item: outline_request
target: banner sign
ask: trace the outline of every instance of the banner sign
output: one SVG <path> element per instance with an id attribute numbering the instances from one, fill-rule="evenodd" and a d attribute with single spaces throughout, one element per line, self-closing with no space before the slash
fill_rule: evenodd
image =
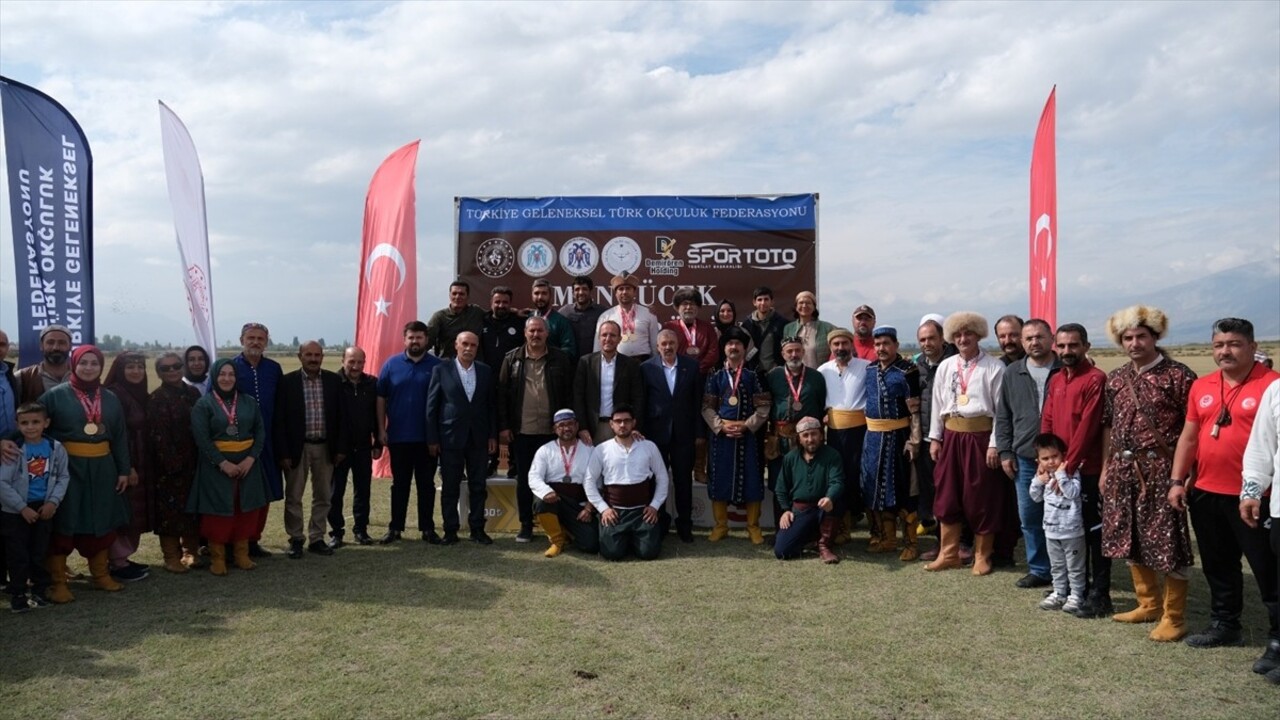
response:
<path id="1" fill-rule="evenodd" d="M 213 356 L 217 348 L 213 306 L 206 205 L 202 170 L 194 143 L 187 129 L 178 116 L 165 103 L 159 102 L 162 144 L 170 202 L 173 210 L 176 237 L 182 264 L 182 276 L 187 293 L 188 305 L 197 344 Z"/>
<path id="2" fill-rule="evenodd" d="M 1052 328 L 1056 328 L 1056 271 L 1057 239 L 1055 122 L 1056 110 L 1056 85 L 1047 101 L 1038 125 L 1033 148 L 1030 177 L 1029 285 L 1030 297 L 1030 317 L 1045 320 Z"/>
<path id="3" fill-rule="evenodd" d="M 0 88 L 14 249 L 17 296 L 19 367 L 41 361 L 39 334 L 46 325 L 59 324 L 69 327 L 73 346 L 94 342 L 92 251 L 91 150 L 77 122 L 57 101 L 27 85 L 0 76 Z"/>
<path id="4" fill-rule="evenodd" d="M 665 321 L 672 316 L 671 299 L 677 289 L 692 286 L 702 294 L 704 318 L 710 319 L 721 299 L 733 300 L 742 319 L 750 310 L 754 287 L 769 285 L 780 308 L 789 309 L 796 292 L 816 289 L 817 194 L 781 196 L 652 196 L 614 197 L 457 198 L 457 275 L 471 284 L 471 301 L 486 307 L 491 289 L 502 284 L 514 288 L 516 307 L 528 303 L 531 282 L 543 277 L 552 283 L 556 308 L 571 302 L 573 277 L 590 276 L 597 286 L 596 302 L 611 306 L 609 279 L 625 270 L 640 278 L 639 301 Z"/>

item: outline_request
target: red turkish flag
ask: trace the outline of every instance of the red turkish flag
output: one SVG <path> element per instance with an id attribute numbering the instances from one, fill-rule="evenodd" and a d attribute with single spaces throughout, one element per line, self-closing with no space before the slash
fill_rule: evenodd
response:
<path id="1" fill-rule="evenodd" d="M 374 174 L 366 199 L 363 229 L 355 341 L 366 353 L 365 372 L 377 376 L 385 359 L 403 351 L 403 329 L 406 323 L 417 319 L 415 194 L 414 180 L 419 141 L 414 141 L 397 150 L 387 157 Z M 374 476 L 386 477 L 390 476 L 388 459 L 385 453 L 374 465 Z"/>
<path id="2" fill-rule="evenodd" d="M 1030 172 L 1030 222 L 1029 271 L 1030 317 L 1044 319 L 1051 327 L 1056 329 L 1056 259 L 1057 243 L 1055 122 L 1056 106 L 1056 85 L 1050 95 L 1044 108 L 1035 137 Z"/>

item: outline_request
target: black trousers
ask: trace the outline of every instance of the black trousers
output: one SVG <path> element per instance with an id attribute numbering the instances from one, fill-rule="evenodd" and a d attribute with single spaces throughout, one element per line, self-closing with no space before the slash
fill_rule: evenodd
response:
<path id="1" fill-rule="evenodd" d="M 426 442 L 392 444 L 388 445 L 392 475 L 391 504 L 391 522 L 388 529 L 402 533 L 405 529 L 411 485 L 416 486 L 417 500 L 418 526 L 423 533 L 434 531 L 434 508 L 435 490 L 434 479 L 437 468 L 437 459 L 431 455 Z"/>
<path id="2" fill-rule="evenodd" d="M 1081 474 L 1082 517 L 1086 532 L 1087 568 L 1087 585 L 1089 592 L 1098 595 L 1110 594 L 1111 585 L 1112 559 L 1105 556 L 1102 549 L 1102 532 L 1101 499 L 1099 488 L 1099 476 Z"/>
<path id="3" fill-rule="evenodd" d="M 669 469 L 671 483 L 670 487 L 674 498 L 677 517 L 674 525 L 679 529 L 692 527 L 692 498 L 693 482 L 692 477 L 695 453 L 695 437 L 690 437 L 672 441 L 666 444 L 658 446 L 665 466 Z"/>
<path id="4" fill-rule="evenodd" d="M 1271 548 L 1270 530 L 1260 521 L 1257 528 L 1249 528 L 1239 517 L 1239 500 L 1237 496 L 1193 490 L 1188 502 L 1192 527 L 1195 531 L 1203 572 L 1208 583 L 1211 597 L 1210 615 L 1213 620 L 1239 630 L 1244 599 L 1241 555 L 1247 560 L 1252 570 L 1269 617 L 1269 636 L 1280 641 L 1280 618 L 1277 614 L 1277 559 Z"/>
<path id="5" fill-rule="evenodd" d="M 468 523 L 471 532 L 483 530 L 485 525 L 485 508 L 487 497 L 488 455 L 486 445 L 457 449 L 441 449 L 440 463 L 442 483 L 441 492 L 441 511 L 445 533 L 457 532 L 461 526 L 458 505 L 464 474 L 467 483 L 469 504 Z"/>
<path id="6" fill-rule="evenodd" d="M 934 474 L 935 464 L 930 454 L 930 442 L 927 438 L 917 446 L 915 458 L 915 468 L 917 476 L 919 494 L 918 499 L 918 516 L 929 525 L 934 519 L 933 506 L 935 495 Z"/>
<path id="7" fill-rule="evenodd" d="M 328 517 L 332 537 L 340 537 L 344 534 L 345 526 L 344 505 L 348 474 L 350 474 L 353 487 L 353 528 L 356 533 L 367 533 L 370 509 L 372 466 L 371 448 L 353 450 L 343 461 L 335 466 L 333 474 L 333 487 L 330 511 Z"/>
<path id="8" fill-rule="evenodd" d="M 519 520 L 522 526 L 530 526 L 533 522 L 533 508 L 534 496 L 529 485 L 529 472 L 538 448 L 555 439 L 556 435 L 526 434 L 516 434 L 513 439 L 512 448 L 515 452 L 517 472 L 516 481 L 517 501 Z"/>
<path id="9" fill-rule="evenodd" d="M 866 435 L 866 425 L 840 430 L 827 428 L 827 444 L 833 447 L 841 456 L 844 475 L 844 505 L 846 510 L 859 517 L 865 508 L 861 484 L 861 460 L 864 440 Z"/>
<path id="10" fill-rule="evenodd" d="M 0 514 L 0 533 L 5 538 L 6 554 L 5 558 L 9 579 L 8 592 L 13 595 L 26 594 L 28 581 L 32 581 L 33 589 L 37 594 L 43 594 L 49 586 L 51 579 L 46 567 L 45 562 L 53 527 L 52 520 L 38 520 L 34 523 L 27 523 L 20 514 L 4 512 Z M 43 502 L 30 505 L 37 512 Z"/>

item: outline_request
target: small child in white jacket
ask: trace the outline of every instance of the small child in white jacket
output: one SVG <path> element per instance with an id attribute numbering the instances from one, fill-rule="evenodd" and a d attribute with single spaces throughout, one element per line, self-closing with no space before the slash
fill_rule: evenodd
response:
<path id="1" fill-rule="evenodd" d="M 1045 610 L 1062 610 L 1073 614 L 1078 608 L 1086 591 L 1086 543 L 1082 515 L 1081 482 L 1078 473 L 1069 476 L 1062 466 L 1067 449 L 1065 442 L 1053 433 L 1037 435 L 1033 443 L 1037 452 L 1038 470 L 1029 488 L 1031 500 L 1044 503 L 1043 522 L 1054 590 L 1038 606 Z"/>

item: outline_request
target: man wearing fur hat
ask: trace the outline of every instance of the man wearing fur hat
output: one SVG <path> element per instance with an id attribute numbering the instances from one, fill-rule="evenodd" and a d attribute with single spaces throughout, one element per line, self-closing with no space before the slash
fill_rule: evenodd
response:
<path id="1" fill-rule="evenodd" d="M 601 324 L 607 321 L 616 322 L 621 329 L 621 339 L 616 350 L 621 354 L 635 358 L 641 363 L 657 352 L 657 337 L 661 324 L 653 313 L 646 307 L 638 303 L 639 281 L 634 274 L 625 271 L 611 279 L 610 286 L 617 304 L 601 313 L 596 326 L 597 333 L 594 350 L 600 351 L 599 332 Z"/>
<path id="2" fill-rule="evenodd" d="M 1103 551 L 1108 557 L 1128 559 L 1139 607 L 1113 616 L 1114 621 L 1132 623 L 1161 622 L 1148 636 L 1153 640 L 1172 643 L 1186 635 L 1184 619 L 1188 571 L 1194 560 L 1185 513 L 1170 506 L 1166 499 L 1172 484 L 1173 449 L 1182 430 L 1194 371 L 1167 356 L 1156 344 L 1167 330 L 1167 316 L 1158 308 L 1136 305 L 1115 313 L 1106 323 L 1107 334 L 1125 351 L 1131 361 L 1110 373 L 1105 388 L 1103 466 L 1099 483 L 1103 502 Z M 1157 572 L 1166 575 L 1162 600 Z"/>
<path id="3" fill-rule="evenodd" d="M 1009 480 L 1001 472 L 994 431 L 996 406 L 1003 378 L 1004 364 L 981 350 L 978 342 L 988 335 L 988 323 L 982 316 L 972 312 L 956 312 L 944 322 L 944 335 L 957 346 L 958 354 L 942 361 L 938 368 L 932 392 L 930 428 L 930 454 L 935 463 L 935 514 L 941 526 L 941 545 L 937 559 L 925 568 L 934 571 L 962 567 L 959 551 L 963 522 L 967 521 L 975 536 L 974 575 L 991 574 L 995 535 L 1004 525 Z"/>
<path id="4" fill-rule="evenodd" d="M 730 503 L 747 509 L 747 529 L 753 544 L 763 544 L 763 536 L 759 526 L 760 508 L 764 493 L 762 468 L 757 435 L 769 418 L 770 396 L 755 372 L 746 366 L 746 349 L 752 339 L 741 328 L 731 327 L 720 336 L 719 347 L 725 365 L 706 380 L 701 414 L 711 431 L 708 494 L 712 504 L 715 525 L 708 538 L 712 542 L 722 540 L 728 533 L 728 507 Z"/>
<path id="5" fill-rule="evenodd" d="M 823 444 L 821 421 L 813 417 L 803 417 L 796 425 L 799 444 L 784 457 L 780 476 L 775 493 L 778 503 L 783 510 L 778 521 L 779 530 L 774 545 L 775 556 L 779 559 L 799 558 L 804 546 L 816 537 L 820 559 L 827 564 L 839 563 L 839 559 L 832 548 L 839 521 L 839 507 L 843 493 L 842 459 L 837 451 Z"/>
<path id="6" fill-rule="evenodd" d="M 864 501 L 870 513 L 880 518 L 881 541 L 869 548 L 871 552 L 895 552 L 898 548 L 896 532 L 900 519 L 904 525 L 903 550 L 899 559 L 905 562 L 916 561 L 919 555 L 916 543 L 918 496 L 911 496 L 910 479 L 911 460 L 908 451 L 914 454 L 915 446 L 911 436 L 919 437 L 919 423 L 912 421 L 919 408 L 919 371 L 914 363 L 900 356 L 896 328 L 882 324 L 872 330 L 878 359 L 866 371 L 866 414 L 867 430 L 861 455 L 861 477 Z"/>

